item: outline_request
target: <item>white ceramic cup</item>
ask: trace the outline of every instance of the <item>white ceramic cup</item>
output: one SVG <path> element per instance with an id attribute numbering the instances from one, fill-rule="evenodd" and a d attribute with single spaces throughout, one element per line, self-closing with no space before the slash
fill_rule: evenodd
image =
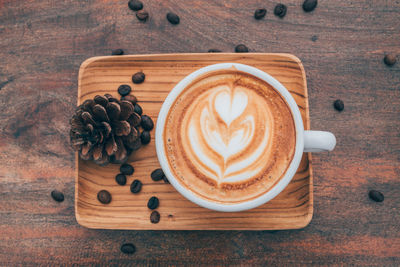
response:
<path id="1" fill-rule="evenodd" d="M 176 190 L 189 200 L 203 207 L 214 210 L 225 212 L 236 212 L 251 209 L 261 205 L 269 201 L 279 194 L 289 183 L 297 171 L 303 152 L 313 152 L 332 151 L 336 144 L 336 138 L 332 133 L 323 131 L 309 131 L 304 130 L 302 118 L 298 107 L 295 101 L 289 92 L 283 85 L 270 75 L 256 68 L 246 65 L 235 63 L 222 63 L 204 67 L 194 72 L 187 76 L 174 87 L 165 100 L 159 113 L 156 128 L 156 133 L 155 140 L 158 159 L 163 170 L 170 183 L 174 186 Z M 180 94 L 193 80 L 207 72 L 225 69 L 230 69 L 233 67 L 238 70 L 255 76 L 265 81 L 275 88 L 286 101 L 291 111 L 296 130 L 296 145 L 293 159 L 284 175 L 274 187 L 264 194 L 259 197 L 248 201 L 232 204 L 225 204 L 209 201 L 199 197 L 185 187 L 174 177 L 167 160 L 164 147 L 163 135 L 165 122 L 171 106 L 175 100 Z"/>

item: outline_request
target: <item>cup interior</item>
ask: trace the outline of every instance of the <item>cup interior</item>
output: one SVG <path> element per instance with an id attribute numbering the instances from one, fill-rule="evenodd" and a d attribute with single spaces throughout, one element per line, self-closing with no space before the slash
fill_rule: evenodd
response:
<path id="1" fill-rule="evenodd" d="M 225 212 L 234 212 L 251 209 L 264 204 L 279 194 L 289 183 L 296 172 L 301 160 L 302 154 L 304 150 L 304 128 L 301 114 L 295 101 L 287 89 L 278 81 L 270 75 L 256 68 L 247 65 L 236 63 L 222 63 L 204 67 L 188 75 L 174 87 L 165 100 L 160 110 L 157 122 L 155 139 L 157 156 L 161 166 L 170 183 L 174 186 L 176 190 L 189 200 L 205 208 Z M 164 132 L 164 127 L 170 108 L 175 100 L 186 87 L 197 77 L 209 72 L 226 69 L 230 69 L 233 67 L 239 71 L 248 73 L 270 84 L 285 100 L 291 111 L 295 126 L 296 132 L 296 144 L 294 156 L 285 174 L 273 188 L 264 194 L 254 199 L 245 202 L 230 204 L 223 204 L 209 201 L 197 196 L 182 185 L 174 176 L 171 170 L 165 153 L 163 136 Z"/>

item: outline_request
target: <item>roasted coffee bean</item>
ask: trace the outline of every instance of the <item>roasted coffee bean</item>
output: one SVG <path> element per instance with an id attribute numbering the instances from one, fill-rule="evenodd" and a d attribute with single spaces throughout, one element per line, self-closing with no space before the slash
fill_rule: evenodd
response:
<path id="1" fill-rule="evenodd" d="M 118 88 L 118 93 L 122 96 L 127 96 L 131 91 L 131 87 L 129 85 L 123 84 L 124 85 L 120 85 Z"/>
<path id="2" fill-rule="evenodd" d="M 384 195 L 380 192 L 376 190 L 370 190 L 369 193 L 370 200 L 371 199 L 377 202 L 383 202 L 384 200 Z"/>
<path id="3" fill-rule="evenodd" d="M 146 21 L 148 19 L 149 15 L 150 14 L 146 11 L 144 10 L 140 10 L 136 12 L 136 17 L 141 21 Z"/>
<path id="4" fill-rule="evenodd" d="M 286 5 L 282 4 L 277 4 L 274 9 L 274 14 L 279 17 L 282 18 L 286 15 L 287 9 Z"/>
<path id="5" fill-rule="evenodd" d="M 151 174 L 151 177 L 153 181 L 159 181 L 163 179 L 164 173 L 162 169 L 161 168 L 157 168 L 159 169 L 155 169 Z"/>
<path id="6" fill-rule="evenodd" d="M 167 13 L 166 17 L 167 19 L 170 23 L 175 25 L 180 23 L 180 19 L 178 15 L 172 12 L 168 12 L 170 13 Z"/>
<path id="7" fill-rule="evenodd" d="M 164 183 L 169 184 L 170 184 L 170 183 L 167 177 L 164 175 L 163 178 Z"/>
<path id="8" fill-rule="evenodd" d="M 314 42 L 318 40 L 318 36 L 317 35 L 313 35 L 311 38 L 312 41 Z"/>
<path id="9" fill-rule="evenodd" d="M 135 253 L 136 249 L 136 247 L 131 243 L 126 243 L 122 245 L 120 249 L 122 253 L 127 254 L 131 254 Z"/>
<path id="10" fill-rule="evenodd" d="M 305 12 L 309 12 L 315 9 L 318 3 L 318 1 L 316 0 L 305 0 L 303 3 L 302 7 Z"/>
<path id="11" fill-rule="evenodd" d="M 247 47 L 243 44 L 240 44 L 235 47 L 235 52 L 238 53 L 244 53 L 249 51 Z"/>
<path id="12" fill-rule="evenodd" d="M 263 8 L 259 9 L 257 9 L 254 14 L 254 18 L 258 20 L 262 19 L 264 16 L 265 18 L 265 16 L 267 12 L 267 10 Z"/>
<path id="13" fill-rule="evenodd" d="M 145 130 L 141 132 L 140 136 L 140 140 L 143 145 L 146 145 L 150 143 L 151 139 L 151 135 L 149 131 L 148 131 Z"/>
<path id="14" fill-rule="evenodd" d="M 112 199 L 111 195 L 108 191 L 104 190 L 102 190 L 98 192 L 97 197 L 100 202 L 104 204 L 108 204 L 110 203 Z"/>
<path id="15" fill-rule="evenodd" d="M 136 84 L 140 84 L 140 83 L 144 82 L 145 78 L 145 74 L 142 72 L 139 72 L 135 73 L 132 77 L 132 82 Z"/>
<path id="16" fill-rule="evenodd" d="M 153 121 L 152 120 L 149 116 L 145 115 L 142 115 L 141 118 L 141 125 L 143 129 L 149 131 L 153 129 L 154 125 Z"/>
<path id="17" fill-rule="evenodd" d="M 389 54 L 385 55 L 384 59 L 384 63 L 389 66 L 393 66 L 396 62 L 397 61 L 396 56 L 395 54 Z"/>
<path id="18" fill-rule="evenodd" d="M 136 103 L 134 106 L 134 112 L 140 115 L 141 116 L 143 112 L 141 106 L 140 105 Z"/>
<path id="19" fill-rule="evenodd" d="M 150 198 L 147 205 L 148 208 L 154 210 L 152 209 L 156 209 L 159 205 L 159 199 L 156 197 L 154 196 Z"/>
<path id="20" fill-rule="evenodd" d="M 134 11 L 138 11 L 142 9 L 143 9 L 143 3 L 141 1 L 137 0 L 130 0 L 128 3 L 129 8 Z"/>
<path id="21" fill-rule="evenodd" d="M 158 211 L 153 211 L 150 216 L 150 219 L 151 223 L 155 224 L 159 222 L 160 220 L 160 215 Z"/>
<path id="22" fill-rule="evenodd" d="M 344 108 L 344 104 L 342 100 L 338 99 L 336 101 L 335 99 L 333 106 L 334 104 L 334 108 L 339 111 L 342 111 Z"/>
<path id="23" fill-rule="evenodd" d="M 117 174 L 115 179 L 118 184 L 122 186 L 126 184 L 127 180 L 126 176 L 124 174 L 120 173 L 121 174 Z"/>
<path id="24" fill-rule="evenodd" d="M 124 53 L 125 52 L 121 49 L 115 49 L 113 50 L 112 51 L 112 55 L 123 55 Z"/>
<path id="25" fill-rule="evenodd" d="M 128 101 L 132 103 L 134 106 L 137 102 L 137 98 L 133 95 L 125 95 L 127 96 L 123 96 L 121 97 L 121 101 L 123 100 Z"/>
<path id="26" fill-rule="evenodd" d="M 223 52 L 221 50 L 217 49 L 209 49 L 208 52 L 210 53 L 214 53 Z"/>
<path id="27" fill-rule="evenodd" d="M 56 201 L 59 202 L 65 201 L 64 200 L 64 194 L 61 192 L 57 190 L 53 190 L 51 193 L 52 198 Z"/>
<path id="28" fill-rule="evenodd" d="M 142 186 L 142 182 L 139 180 L 134 180 L 131 185 L 130 188 L 131 192 L 137 194 L 135 193 L 139 193 L 141 190 Z"/>
<path id="29" fill-rule="evenodd" d="M 134 172 L 134 167 L 132 165 L 128 164 L 123 164 L 120 166 L 120 170 L 122 174 L 128 175 L 132 175 Z"/>

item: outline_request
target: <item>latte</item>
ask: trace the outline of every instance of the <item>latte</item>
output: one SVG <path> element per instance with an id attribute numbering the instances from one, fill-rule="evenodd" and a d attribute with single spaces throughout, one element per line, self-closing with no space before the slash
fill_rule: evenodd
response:
<path id="1" fill-rule="evenodd" d="M 170 109 L 165 123 L 163 137 L 165 153 L 172 173 L 181 185 L 200 197 L 206 200 L 224 204 L 245 202 L 258 197 L 271 189 L 284 175 L 294 156 L 296 139 L 296 131 L 291 112 L 286 102 L 274 88 L 263 80 L 249 74 L 233 69 L 210 72 L 198 78 L 186 87 L 175 100 Z"/>

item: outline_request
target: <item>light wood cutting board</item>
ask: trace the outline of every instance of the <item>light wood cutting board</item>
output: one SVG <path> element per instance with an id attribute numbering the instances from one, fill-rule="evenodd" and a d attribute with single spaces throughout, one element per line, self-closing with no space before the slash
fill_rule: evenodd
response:
<path id="1" fill-rule="evenodd" d="M 93 163 L 80 160 L 76 155 L 75 212 L 78 223 L 88 228 L 109 229 L 164 230 L 262 230 L 295 229 L 305 227 L 311 220 L 313 212 L 313 181 L 310 152 L 304 154 L 297 173 L 287 188 L 271 201 L 257 208 L 248 211 L 232 213 L 224 213 L 208 210 L 190 202 L 178 193 L 172 186 L 161 181 L 155 182 L 151 180 L 150 173 L 155 169 L 160 167 L 157 159 L 154 138 L 150 144 L 143 147 L 130 157 L 128 162 L 134 166 L 136 172 L 128 178 L 126 186 L 119 186 L 115 181 L 115 175 L 119 173 L 119 165 L 110 164 L 102 168 Z M 203 53 L 201 54 L 175 54 L 108 56 L 90 58 L 82 64 L 79 72 L 78 95 L 78 104 L 98 94 L 109 93 L 118 97 L 117 89 L 120 84 L 128 84 L 132 86 L 132 92 L 138 99 L 143 111 L 153 119 L 155 123 L 163 101 L 175 85 L 188 74 L 202 67 L 213 64 L 227 62 L 243 63 L 260 69 L 270 74 L 283 84 L 291 93 L 300 108 L 305 128 L 309 129 L 308 99 L 305 73 L 299 58 L 289 54 L 243 53 Z M 151 212 L 147 207 L 147 201 L 152 196 L 157 196 L 160 200 L 159 212 L 162 218 L 158 224 L 152 224 L 149 219 Z M 112 202 L 106 206 L 97 200 L 97 192 L 104 189 L 112 193 Z M 143 84 L 132 84 L 131 75 L 141 70 L 147 75 Z M 142 191 L 138 194 L 131 194 L 130 185 L 135 178 L 143 182 Z M 154 130 L 150 133 L 154 136 Z"/>

